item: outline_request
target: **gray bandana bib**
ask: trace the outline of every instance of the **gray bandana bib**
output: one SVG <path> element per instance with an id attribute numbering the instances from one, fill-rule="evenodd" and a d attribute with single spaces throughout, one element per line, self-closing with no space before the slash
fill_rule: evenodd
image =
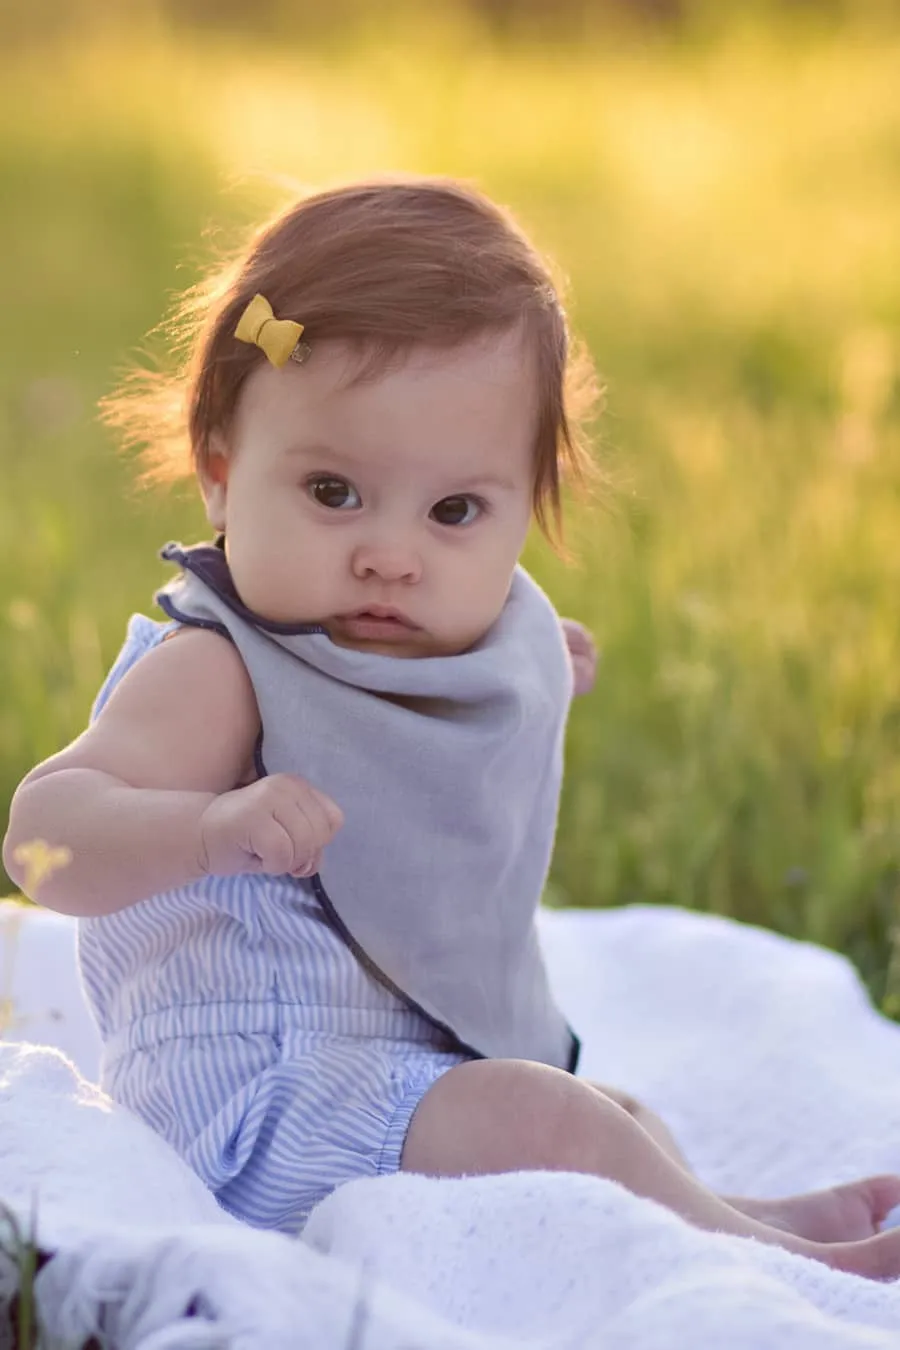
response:
<path id="1" fill-rule="evenodd" d="M 260 774 L 286 772 L 302 776 L 340 804 L 346 823 L 325 850 L 314 892 L 331 922 L 369 971 L 478 1056 L 524 1058 L 573 1069 L 579 1046 L 551 995 L 537 939 L 535 915 L 550 863 L 561 782 L 565 723 L 572 689 L 572 670 L 559 619 L 550 601 L 525 570 L 517 566 L 505 607 L 488 633 L 470 650 L 457 656 L 405 659 L 339 647 L 319 624 L 290 625 L 264 620 L 246 608 L 235 591 L 223 551 L 215 546 L 167 544 L 160 555 L 184 569 L 154 597 L 169 617 L 222 632 L 234 642 L 246 666 L 258 701 L 262 730 L 256 761 Z"/>

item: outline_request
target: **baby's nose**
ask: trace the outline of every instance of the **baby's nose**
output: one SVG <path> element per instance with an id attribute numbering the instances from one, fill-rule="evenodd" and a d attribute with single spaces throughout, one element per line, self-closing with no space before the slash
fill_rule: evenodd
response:
<path id="1" fill-rule="evenodd" d="M 358 577 L 376 576 L 385 581 L 396 582 L 402 581 L 406 582 L 417 581 L 421 575 L 421 559 L 416 551 L 395 542 L 386 541 L 358 546 L 355 551 L 353 561 L 353 573 Z"/>

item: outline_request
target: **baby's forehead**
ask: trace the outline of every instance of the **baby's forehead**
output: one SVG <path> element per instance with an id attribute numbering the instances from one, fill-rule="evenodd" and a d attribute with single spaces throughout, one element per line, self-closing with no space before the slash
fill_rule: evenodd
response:
<path id="1" fill-rule="evenodd" d="M 334 340 L 319 343 L 313 348 L 312 357 L 319 380 L 329 385 L 334 392 L 344 392 L 373 385 L 383 380 L 402 377 L 412 381 L 443 378 L 449 381 L 482 381 L 516 383 L 534 378 L 535 354 L 524 330 L 513 328 L 497 332 L 480 333 L 452 345 L 428 345 L 420 343 L 388 347 L 377 342 L 354 342 Z"/>
<path id="2" fill-rule="evenodd" d="M 288 364 L 280 370 L 263 363 L 249 377 L 239 414 L 244 436 L 262 430 L 273 447 L 325 445 L 336 451 L 358 453 L 374 464 L 381 460 L 388 467 L 405 457 L 411 464 L 456 462 L 496 465 L 521 462 L 523 471 L 530 462 L 537 422 L 536 380 L 515 360 L 515 348 L 508 342 L 495 345 L 484 342 L 446 351 L 417 348 L 387 363 L 380 372 L 360 363 L 360 354 L 334 342 L 320 344 L 302 366 Z"/>

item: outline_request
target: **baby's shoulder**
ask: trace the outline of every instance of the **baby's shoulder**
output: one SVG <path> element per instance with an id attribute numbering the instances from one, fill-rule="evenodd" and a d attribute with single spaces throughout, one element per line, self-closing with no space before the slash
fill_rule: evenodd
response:
<path id="1" fill-rule="evenodd" d="M 252 683 L 244 661 L 236 646 L 227 635 L 218 629 L 175 623 L 167 626 L 143 655 L 141 663 L 145 670 L 152 670 L 154 677 L 174 690 L 182 688 L 186 696 L 209 693 L 212 697 L 224 688 L 234 697 L 244 697 L 255 703 Z"/>
<path id="2" fill-rule="evenodd" d="M 226 792 L 245 779 L 260 727 L 259 711 L 250 677 L 237 650 L 227 638 L 213 630 L 189 627 L 177 632 L 167 626 L 164 632 L 157 631 L 139 657 L 124 664 L 98 704 L 95 716 L 86 732 L 65 751 L 58 767 L 98 767 L 136 786 Z"/>
<path id="3" fill-rule="evenodd" d="M 100 714 L 113 692 L 139 663 L 146 673 L 148 656 L 157 648 L 167 646 L 163 664 L 158 656 L 149 664 L 155 676 L 162 668 L 189 673 L 199 666 L 198 677 L 202 676 L 204 668 L 208 668 L 208 676 L 214 679 L 220 667 L 230 668 L 238 683 L 249 682 L 243 663 L 231 641 L 218 630 L 185 625 L 172 620 L 156 621 L 141 613 L 134 613 L 129 618 L 125 637 L 94 700 L 90 715 L 91 722 Z M 178 655 L 174 663 L 169 660 L 169 638 L 179 637 Z"/>

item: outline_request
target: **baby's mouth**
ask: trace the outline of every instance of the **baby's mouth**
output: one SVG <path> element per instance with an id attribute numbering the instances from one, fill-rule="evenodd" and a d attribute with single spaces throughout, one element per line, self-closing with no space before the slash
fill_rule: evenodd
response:
<path id="1" fill-rule="evenodd" d="M 417 626 L 397 611 L 375 608 L 371 610 L 361 610 L 354 613 L 336 616 L 340 628 L 351 637 L 361 639 L 371 639 L 386 640 L 408 638 L 411 633 L 418 631 Z"/>

